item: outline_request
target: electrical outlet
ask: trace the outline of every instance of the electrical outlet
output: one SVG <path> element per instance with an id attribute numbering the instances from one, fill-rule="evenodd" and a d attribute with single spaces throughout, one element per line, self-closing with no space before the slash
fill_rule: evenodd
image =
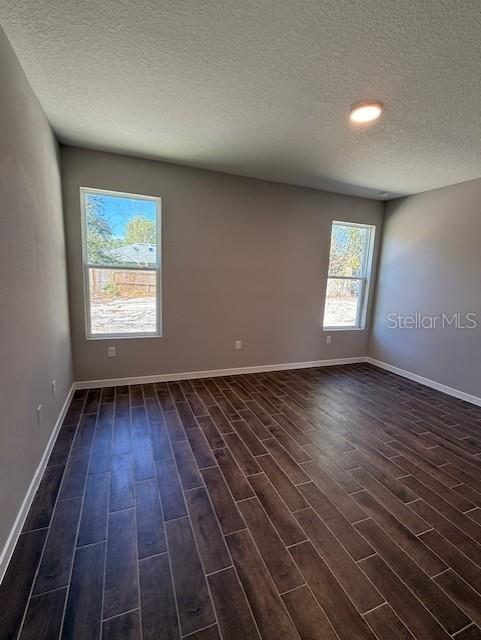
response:
<path id="1" fill-rule="evenodd" d="M 116 357 L 116 347 L 114 346 L 109 346 L 107 351 L 108 353 L 108 357 Z"/>
<path id="2" fill-rule="evenodd" d="M 42 405 L 39 405 L 37 408 L 37 419 L 38 425 L 41 425 L 42 423 L 43 415 L 43 410 Z"/>
<path id="3" fill-rule="evenodd" d="M 54 378 L 51 383 L 52 392 L 52 396 L 55 397 L 56 397 L 56 381 Z"/>
<path id="4" fill-rule="evenodd" d="M 327 344 L 331 344 L 331 339 L 333 338 L 329 335 L 327 335 L 326 338 L 326 342 Z"/>
<path id="5" fill-rule="evenodd" d="M 234 344 L 234 348 L 237 350 L 241 350 L 242 348 L 242 340 L 235 340 Z"/>

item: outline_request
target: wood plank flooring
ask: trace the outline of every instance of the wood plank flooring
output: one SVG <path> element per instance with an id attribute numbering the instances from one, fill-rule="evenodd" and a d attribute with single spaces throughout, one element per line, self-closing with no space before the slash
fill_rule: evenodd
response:
<path id="1" fill-rule="evenodd" d="M 0 640 L 158 640 L 414 640 L 481 640 L 481 409 L 365 364 L 76 391 L 0 590 Z"/>

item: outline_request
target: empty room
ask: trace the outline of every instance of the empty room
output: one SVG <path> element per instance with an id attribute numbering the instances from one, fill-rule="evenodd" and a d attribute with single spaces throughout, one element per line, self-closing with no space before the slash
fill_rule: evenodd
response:
<path id="1" fill-rule="evenodd" d="M 481 640 L 481 3 L 477 0 L 0 0 L 0 640 Z"/>

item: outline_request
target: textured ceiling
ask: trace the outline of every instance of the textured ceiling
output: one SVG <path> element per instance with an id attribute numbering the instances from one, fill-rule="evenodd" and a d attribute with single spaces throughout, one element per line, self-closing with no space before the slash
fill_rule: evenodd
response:
<path id="1" fill-rule="evenodd" d="M 383 190 L 392 195 L 417 192 L 481 176 L 481 0 L 14 0 L 0 0 L 0 20 L 61 142 L 128 153 L 249 176 L 375 197 Z M 385 115 L 376 125 L 361 130 L 348 124 L 349 105 L 370 97 L 385 102 Z"/>

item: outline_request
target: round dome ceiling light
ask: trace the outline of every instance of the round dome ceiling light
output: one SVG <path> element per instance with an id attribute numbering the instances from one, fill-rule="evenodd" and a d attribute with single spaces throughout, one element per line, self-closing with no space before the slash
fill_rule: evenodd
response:
<path id="1" fill-rule="evenodd" d="M 383 111 L 384 106 L 383 103 L 374 101 L 366 101 L 364 102 L 356 103 L 351 107 L 350 116 L 350 120 L 353 122 L 362 124 L 371 122 L 379 118 Z"/>

